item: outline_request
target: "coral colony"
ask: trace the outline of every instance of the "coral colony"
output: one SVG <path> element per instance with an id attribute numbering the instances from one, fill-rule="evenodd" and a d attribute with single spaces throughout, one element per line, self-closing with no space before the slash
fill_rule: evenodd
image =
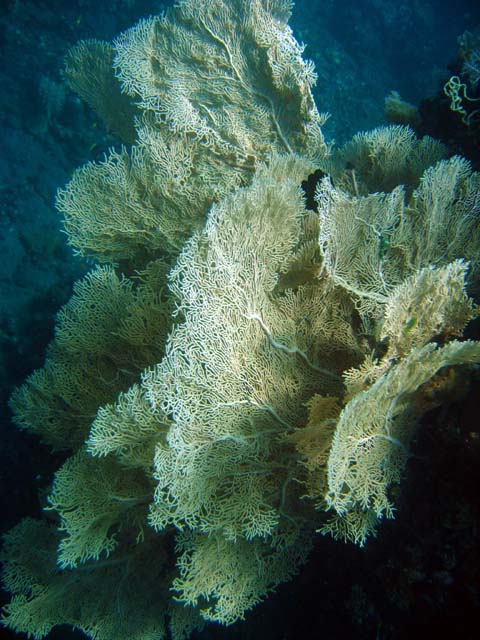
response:
<path id="1" fill-rule="evenodd" d="M 480 177 L 461 156 L 447 158 L 443 145 L 431 138 L 417 139 L 409 127 L 397 125 L 358 135 L 340 149 L 325 144 L 320 128 L 326 118 L 318 112 L 310 91 L 317 78 L 288 25 L 290 3 L 286 0 L 184 0 L 162 16 L 143 20 L 112 42 L 84 41 L 68 52 L 65 74 L 72 88 L 90 104 L 126 145 L 77 170 L 56 198 L 72 248 L 97 264 L 75 287 L 72 298 L 58 313 L 56 331 L 44 364 L 13 395 L 11 402 L 17 424 L 70 456 L 56 473 L 41 520 L 25 519 L 5 536 L 3 582 L 13 597 L 4 610 L 4 624 L 39 639 L 56 625 L 69 624 L 100 640 L 180 640 L 209 621 L 231 625 L 306 563 L 313 540 L 324 534 L 361 545 L 394 510 L 393 489 L 402 479 L 418 417 L 441 402 L 458 365 L 464 377 L 480 358 L 480 343 L 462 339 L 463 328 L 479 313 L 469 294 L 478 275 L 480 230 L 474 213 L 480 198 Z M 317 180 L 308 198 L 302 189 L 315 172 Z"/>

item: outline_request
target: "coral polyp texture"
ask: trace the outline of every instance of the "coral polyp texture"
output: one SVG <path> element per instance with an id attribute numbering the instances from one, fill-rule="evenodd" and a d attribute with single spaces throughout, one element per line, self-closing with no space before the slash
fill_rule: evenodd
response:
<path id="1" fill-rule="evenodd" d="M 322 119 L 309 92 L 316 76 L 288 25 L 290 3 L 282 0 L 185 0 L 162 16 L 142 21 L 110 44 L 87 40 L 68 54 L 66 78 L 127 145 L 77 170 L 56 200 L 74 250 L 101 263 L 76 285 L 71 301 L 58 313 L 56 333 L 42 369 L 35 371 L 13 395 L 11 405 L 18 425 L 70 456 L 54 476 L 42 520 L 26 519 L 5 535 L 3 581 L 13 598 L 3 611 L 3 624 L 39 640 L 56 625 L 71 624 L 95 640 L 182 640 L 208 622 L 232 624 L 300 569 L 316 537 L 322 534 L 363 545 L 384 518 L 394 517 L 394 494 L 403 477 L 413 435 L 423 413 L 441 403 L 454 366 L 466 377 L 480 361 L 480 343 L 462 338 L 465 327 L 479 312 L 471 297 L 478 277 L 480 178 L 460 156 L 447 159 L 444 147 L 429 137 L 419 141 L 408 127 L 394 126 L 359 135 L 341 149 L 328 149 L 320 129 Z M 301 187 L 318 168 L 322 172 L 311 209 Z M 96 78 L 93 86 L 84 80 L 89 68 Z"/>

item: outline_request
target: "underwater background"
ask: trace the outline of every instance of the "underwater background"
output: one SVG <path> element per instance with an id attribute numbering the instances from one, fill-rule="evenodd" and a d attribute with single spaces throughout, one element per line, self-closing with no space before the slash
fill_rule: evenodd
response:
<path id="1" fill-rule="evenodd" d="M 101 157 L 108 148 L 119 144 L 90 109 L 69 90 L 62 76 L 63 56 L 78 40 L 92 38 L 109 40 L 145 16 L 157 14 L 171 3 L 147 0 L 112 0 L 102 3 L 91 0 L 0 0 L 1 141 L 0 168 L 0 466 L 1 534 L 27 515 L 39 515 L 38 493 L 47 488 L 62 459 L 13 426 L 7 402 L 12 390 L 34 369 L 42 365 L 47 344 L 52 339 L 55 314 L 70 296 L 73 282 L 86 272 L 88 264 L 71 254 L 54 205 L 56 190 L 67 182 L 74 168 Z M 476 617 L 480 608 L 480 463 L 480 427 L 476 412 L 480 387 L 478 374 L 465 394 L 426 416 L 418 433 L 394 520 L 383 524 L 378 535 L 363 549 L 319 537 L 309 562 L 295 579 L 284 585 L 246 616 L 246 621 L 227 628 L 212 626 L 194 637 L 280 640 L 294 638 L 366 638 L 384 639 L 449 636 L 466 640 L 477 637 Z M 290 23 L 298 40 L 306 44 L 305 56 L 315 62 L 318 79 L 314 94 L 319 111 L 332 114 L 323 131 L 327 139 L 342 144 L 355 133 L 387 123 L 384 98 L 394 90 L 406 101 L 419 107 L 418 133 L 440 138 L 454 152 L 462 153 L 479 170 L 479 124 L 474 118 L 468 128 L 450 109 L 441 87 L 461 68 L 459 37 L 466 32 L 480 33 L 480 5 L 473 1 L 297 0 Z M 84 635 L 61 627 L 47 638 L 80 638 Z M 0 628 L 0 638 L 22 637 Z M 478 96 L 479 84 L 472 86 L 471 97 Z"/>

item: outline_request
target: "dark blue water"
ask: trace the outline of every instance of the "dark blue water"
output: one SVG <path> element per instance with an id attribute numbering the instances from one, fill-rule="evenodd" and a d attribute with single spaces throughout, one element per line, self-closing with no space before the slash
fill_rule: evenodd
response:
<path id="1" fill-rule="evenodd" d="M 26 515 L 40 515 L 37 492 L 48 486 L 62 459 L 13 426 L 7 402 L 13 388 L 43 362 L 45 349 L 53 336 L 55 312 L 69 299 L 73 282 L 89 267 L 68 248 L 54 204 L 55 191 L 69 179 L 74 168 L 97 158 L 118 141 L 106 131 L 97 116 L 69 90 L 61 74 L 64 53 L 80 39 L 93 38 L 109 40 L 141 18 L 159 12 L 170 3 L 150 0 L 112 0 L 103 3 L 90 0 L 0 0 L 0 119 L 1 123 L 0 190 L 0 531 L 6 531 Z M 330 638 L 390 639 L 430 637 L 477 638 L 477 627 L 471 621 L 480 608 L 480 526 L 478 498 L 480 449 L 474 402 L 479 380 L 466 401 L 430 413 L 416 444 L 418 455 L 412 460 L 399 502 L 397 518 L 382 527 L 378 538 L 362 550 L 321 538 L 303 572 L 248 615 L 246 622 L 227 629 L 212 626 L 199 637 L 277 640 Z M 324 130 L 327 138 L 342 144 L 358 131 L 385 124 L 384 99 L 392 90 L 417 107 L 426 99 L 441 95 L 442 84 L 459 69 L 457 37 L 480 28 L 480 5 L 474 1 L 297 0 L 291 22 L 296 38 L 307 45 L 304 55 L 315 62 L 318 78 L 314 93 L 319 110 L 332 114 Z M 473 154 L 478 145 L 455 134 L 458 123 L 446 123 L 431 102 L 421 130 L 451 142 L 453 150 Z M 61 628 L 47 637 L 65 639 L 83 635 Z M 0 628 L 0 638 L 20 637 Z"/>

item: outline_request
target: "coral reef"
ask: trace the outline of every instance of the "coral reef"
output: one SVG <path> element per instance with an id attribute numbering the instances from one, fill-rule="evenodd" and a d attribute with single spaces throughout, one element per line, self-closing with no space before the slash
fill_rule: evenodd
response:
<path id="1" fill-rule="evenodd" d="M 70 456 L 57 472 L 45 502 L 43 520 L 24 519 L 5 536 L 3 581 L 13 598 L 3 611 L 3 623 L 41 639 L 56 625 L 68 624 L 99 640 L 184 639 L 207 622 L 233 624 L 306 563 L 317 532 L 362 545 L 395 510 L 395 494 L 402 479 L 418 419 L 448 395 L 454 374 L 467 380 L 480 360 L 480 343 L 462 336 L 479 312 L 471 296 L 478 281 L 480 176 L 458 155 L 446 160 L 444 147 L 429 137 L 418 140 L 407 126 L 382 128 L 358 136 L 337 151 L 325 144 L 320 127 L 324 121 L 311 97 L 316 75 L 288 25 L 290 3 L 286 0 L 183 0 L 164 15 L 139 22 L 109 45 L 91 41 L 76 46 L 67 57 L 69 82 L 129 145 L 79 169 L 56 199 L 70 243 L 79 254 L 102 262 L 77 284 L 72 299 L 61 310 L 45 364 L 14 392 L 11 402 L 17 424 Z M 91 95 L 84 76 L 93 56 L 97 90 Z M 303 193 L 316 182 L 315 195 Z"/>

